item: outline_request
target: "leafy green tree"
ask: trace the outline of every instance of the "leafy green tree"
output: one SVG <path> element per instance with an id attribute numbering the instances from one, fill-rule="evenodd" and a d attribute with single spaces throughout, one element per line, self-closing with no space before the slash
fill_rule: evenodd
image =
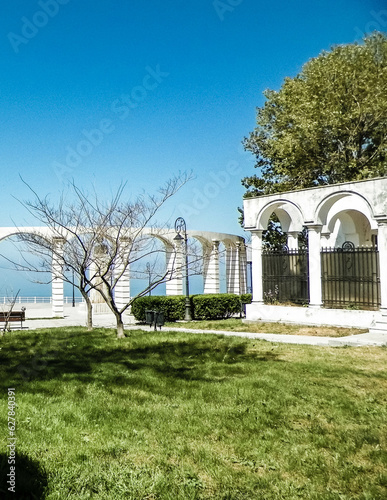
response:
<path id="1" fill-rule="evenodd" d="M 244 147 L 255 155 L 257 160 L 255 167 L 259 169 L 259 174 L 241 179 L 246 190 L 246 197 L 381 176 L 387 174 L 387 35 L 376 32 L 364 38 L 363 42 L 334 47 L 330 52 L 324 52 L 307 62 L 295 78 L 286 78 L 279 91 L 265 90 L 266 103 L 257 110 L 257 127 L 244 141 Z"/>

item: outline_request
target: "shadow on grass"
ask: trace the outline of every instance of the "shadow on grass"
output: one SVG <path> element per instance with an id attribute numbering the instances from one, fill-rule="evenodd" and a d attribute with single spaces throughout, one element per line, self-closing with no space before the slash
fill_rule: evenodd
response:
<path id="1" fill-rule="evenodd" d="M 45 499 L 45 490 L 47 486 L 47 478 L 39 463 L 30 459 L 27 455 L 17 454 L 14 458 L 15 463 L 9 463 L 9 459 L 8 455 L 4 453 L 0 453 L 0 499 L 34 500 Z M 11 467 L 16 468 L 12 471 Z M 13 472 L 16 474 L 12 477 Z"/>
<path id="2" fill-rule="evenodd" d="M 267 350 L 249 352 L 247 348 L 250 344 L 246 340 L 212 335 L 206 336 L 190 336 L 186 334 L 171 335 L 166 332 L 155 334 L 135 332 L 128 338 L 121 341 L 115 341 L 114 332 L 107 330 L 96 330 L 92 332 L 68 330 L 61 333 L 53 331 L 40 333 L 41 339 L 37 341 L 38 333 L 8 340 L 7 345 L 3 344 L 0 353 L 0 385 L 5 387 L 35 380 L 45 381 L 73 378 L 85 383 L 98 382 L 114 385 L 135 384 L 138 377 L 132 375 L 145 371 L 170 379 L 209 381 L 213 380 L 212 373 L 216 368 L 218 381 L 220 371 L 226 376 L 231 376 L 239 370 L 230 370 L 230 365 L 244 365 L 240 369 L 241 373 L 251 361 L 277 361 L 277 354 Z M 23 390 L 27 389 L 28 384 L 24 384 Z"/>

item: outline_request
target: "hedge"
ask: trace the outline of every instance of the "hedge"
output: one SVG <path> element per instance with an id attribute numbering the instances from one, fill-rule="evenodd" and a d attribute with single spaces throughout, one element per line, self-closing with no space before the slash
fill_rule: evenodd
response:
<path id="1" fill-rule="evenodd" d="M 201 295 L 196 295 L 192 297 L 192 300 L 194 308 L 194 319 L 201 320 L 222 319 L 231 317 L 233 315 L 241 312 L 241 303 L 240 296 L 232 294 L 205 294 Z"/>
<path id="2" fill-rule="evenodd" d="M 252 301 L 252 294 L 250 293 L 245 293 L 247 294 L 242 294 L 240 297 L 242 303 L 245 304 L 250 304 Z"/>
<path id="3" fill-rule="evenodd" d="M 158 310 L 164 312 L 164 321 L 175 321 L 180 319 L 184 319 L 185 313 L 185 296 L 145 296 L 137 299 L 132 303 L 131 311 L 137 321 L 145 322 L 145 310 Z"/>
<path id="4" fill-rule="evenodd" d="M 195 320 L 207 320 L 228 318 L 235 314 L 241 313 L 241 304 L 252 301 L 250 293 L 242 296 L 231 294 L 205 294 L 190 296 L 192 314 Z M 185 296 L 145 296 L 135 300 L 132 306 L 132 313 L 137 321 L 145 322 L 145 310 L 160 310 L 164 312 L 164 317 L 165 321 L 170 321 L 183 320 L 185 316 Z"/>

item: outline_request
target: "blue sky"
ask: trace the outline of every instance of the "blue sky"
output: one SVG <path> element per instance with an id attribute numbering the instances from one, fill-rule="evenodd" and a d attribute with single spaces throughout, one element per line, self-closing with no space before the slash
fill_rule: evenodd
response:
<path id="1" fill-rule="evenodd" d="M 362 33 L 377 29 L 387 31 L 387 5 L 383 0 L 310 0 L 268 2 L 255 0 L 108 0 L 14 0 L 2 3 L 0 19 L 1 82 L 0 93 L 2 120 L 0 165 L 1 169 L 0 225 L 34 223 L 13 198 L 27 199 L 29 195 L 19 175 L 43 196 L 49 193 L 55 197 L 64 188 L 66 180 L 73 178 L 76 184 L 85 188 L 92 185 L 105 197 L 123 181 L 127 181 L 126 197 L 134 196 L 143 189 L 153 192 L 166 180 L 180 170 L 192 170 L 195 177 L 164 209 L 162 217 L 173 222 L 176 217 L 183 215 L 189 228 L 244 234 L 238 223 L 237 207 L 242 204 L 243 189 L 239 179 L 254 172 L 254 157 L 242 150 L 241 141 L 255 127 L 255 107 L 264 104 L 262 93 L 266 88 L 279 89 L 285 76 L 295 76 L 306 61 L 335 44 L 350 43 L 361 38 Z"/>

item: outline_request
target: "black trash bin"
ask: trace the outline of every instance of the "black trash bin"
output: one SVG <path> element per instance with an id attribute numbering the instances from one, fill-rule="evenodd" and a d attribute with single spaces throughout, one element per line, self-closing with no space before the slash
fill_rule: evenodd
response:
<path id="1" fill-rule="evenodd" d="M 157 325 L 161 330 L 161 328 L 164 324 L 164 312 L 162 311 L 155 311 L 155 329 Z"/>
<path id="2" fill-rule="evenodd" d="M 145 322 L 146 324 L 151 326 L 154 322 L 155 311 L 151 310 L 145 310 Z"/>

